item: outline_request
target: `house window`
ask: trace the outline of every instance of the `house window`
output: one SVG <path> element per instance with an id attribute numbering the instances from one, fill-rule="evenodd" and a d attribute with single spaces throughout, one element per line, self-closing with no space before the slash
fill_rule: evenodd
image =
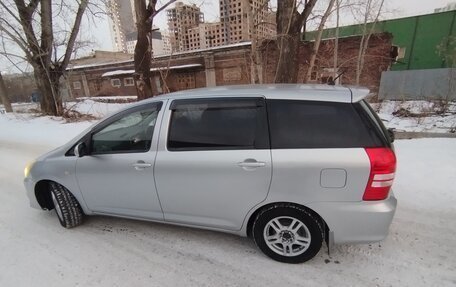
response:
<path id="1" fill-rule="evenodd" d="M 398 50 L 398 54 L 397 59 L 403 59 L 405 58 L 406 48 L 407 47 L 399 47 Z"/>
<path id="2" fill-rule="evenodd" d="M 81 83 L 80 81 L 76 81 L 74 82 L 73 83 L 73 89 L 77 90 L 81 89 Z"/>
<path id="3" fill-rule="evenodd" d="M 134 86 L 134 79 L 131 77 L 127 78 L 125 78 L 124 81 L 124 86 Z"/>
<path id="4" fill-rule="evenodd" d="M 120 79 L 111 79 L 111 85 L 114 87 L 119 87 L 117 88 L 121 87 L 121 83 Z"/>
<path id="5" fill-rule="evenodd" d="M 392 45 L 390 53 L 391 57 L 394 62 L 398 61 L 400 59 L 405 59 L 406 47 L 393 46 Z"/>

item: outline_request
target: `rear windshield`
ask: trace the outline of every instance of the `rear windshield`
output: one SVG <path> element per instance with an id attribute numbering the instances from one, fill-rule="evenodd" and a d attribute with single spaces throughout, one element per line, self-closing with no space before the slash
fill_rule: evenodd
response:
<path id="1" fill-rule="evenodd" d="M 382 141 L 370 120 L 363 118 L 352 103 L 319 102 L 315 101 L 275 100 L 267 100 L 268 119 L 270 126 L 271 144 L 271 148 L 276 149 L 309 148 L 345 148 L 368 147 L 379 147 L 384 145 L 384 141 Z"/>

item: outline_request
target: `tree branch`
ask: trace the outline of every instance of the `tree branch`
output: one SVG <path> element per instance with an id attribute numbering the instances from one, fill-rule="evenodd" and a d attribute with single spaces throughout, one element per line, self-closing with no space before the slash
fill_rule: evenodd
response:
<path id="1" fill-rule="evenodd" d="M 82 0 L 80 4 L 79 5 L 75 20 L 67 46 L 64 58 L 59 68 L 63 71 L 65 70 L 68 65 L 69 62 L 72 54 L 74 45 L 78 34 L 83 15 L 88 4 L 88 0 Z"/>
<path id="2" fill-rule="evenodd" d="M 27 44 L 27 40 L 22 37 L 22 33 L 15 28 L 11 23 L 2 19 L 0 19 L 0 21 L 4 23 L 7 27 L 8 26 L 12 34 L 14 31 L 14 33 L 18 40 L 20 40 L 23 45 L 26 46 Z M 4 26 L 3 27 L 1 22 L 0 25 L 0 30 L 5 31 L 6 30 Z M 15 42 L 17 41 L 15 40 L 14 40 Z"/>
<path id="3" fill-rule="evenodd" d="M 153 12 L 149 18 L 149 21 L 152 21 L 155 16 L 159 13 L 165 9 L 171 4 L 177 1 L 175 0 L 170 0 L 157 10 L 153 11 Z"/>
<path id="4" fill-rule="evenodd" d="M 25 34 L 30 50 L 32 50 L 32 54 L 40 54 L 38 41 L 35 35 L 34 30 L 32 23 L 32 15 L 34 11 L 28 9 L 25 5 L 24 0 L 14 0 L 15 3 L 18 9 L 19 17 L 20 21 L 18 22 L 21 24 Z"/>
<path id="5" fill-rule="evenodd" d="M 38 0 L 31 0 L 27 6 L 27 9 L 30 14 L 33 14 L 36 9 L 38 4 L 39 4 L 40 1 Z"/>
<path id="6" fill-rule="evenodd" d="M 52 4 L 51 0 L 41 0 L 41 45 L 40 49 L 42 54 L 44 58 L 42 64 L 47 67 L 51 63 L 52 51 L 53 40 L 52 11 Z"/>
<path id="7" fill-rule="evenodd" d="M 317 1 L 318 0 L 308 0 L 305 5 L 304 8 L 303 12 L 300 13 L 298 17 L 298 22 L 299 22 L 301 27 L 303 27 L 311 13 Z"/>
<path id="8" fill-rule="evenodd" d="M 32 55 L 27 47 L 27 44 L 23 42 L 23 40 L 19 38 L 15 37 L 17 36 L 13 34 L 2 26 L 0 22 L 0 31 L 2 31 L 8 35 L 11 39 L 14 42 L 21 48 L 29 59 L 32 59 Z"/>

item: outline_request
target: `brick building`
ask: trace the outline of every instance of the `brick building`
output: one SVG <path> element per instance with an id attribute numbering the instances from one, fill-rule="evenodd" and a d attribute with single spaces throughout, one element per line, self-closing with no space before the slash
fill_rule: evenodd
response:
<path id="1" fill-rule="evenodd" d="M 311 75 L 311 83 L 326 83 L 330 77 L 334 77 L 334 72 L 342 74 L 336 83 L 344 85 L 353 85 L 356 81 L 356 71 L 360 39 L 360 36 L 339 38 L 338 67 L 336 72 L 334 69 L 334 39 L 322 40 L 317 56 L 316 63 Z M 360 85 L 367 87 L 373 92 L 377 92 L 379 87 L 382 72 L 388 70 L 395 60 L 391 58 L 392 36 L 390 33 L 379 33 L 371 36 L 365 58 L 365 62 L 362 74 L 360 80 Z M 277 50 L 275 42 L 265 42 L 266 44 L 262 46 L 263 52 L 263 81 L 269 83 L 274 81 L 277 55 Z M 301 42 L 298 59 L 299 63 L 298 82 L 303 82 L 310 58 L 313 42 Z"/>
<path id="2" fill-rule="evenodd" d="M 152 63 L 152 76 L 151 80 L 156 89 L 157 94 L 169 91 L 175 91 L 210 86 L 236 84 L 246 84 L 250 83 L 248 63 L 250 48 L 250 43 L 237 44 L 211 48 L 203 50 L 176 53 L 172 55 L 157 56 Z M 73 98 L 82 97 L 105 96 L 123 96 L 136 95 L 136 90 L 134 78 L 134 64 L 132 60 L 122 61 L 103 62 L 80 65 L 73 65 L 68 71 L 68 84 Z"/>
<path id="3" fill-rule="evenodd" d="M 251 83 L 251 47 L 249 42 L 241 43 L 178 53 L 155 57 L 152 63 L 152 82 L 155 87 L 155 94 L 195 88 L 226 85 L 245 84 Z M 133 60 L 96 63 L 89 65 L 75 65 L 69 71 L 69 86 L 71 90 L 71 96 L 75 97 L 136 95 Z M 366 56 L 364 71 L 361 78 L 361 85 L 368 87 L 374 92 L 378 90 L 382 71 L 388 70 L 392 62 L 390 55 L 392 36 L 386 33 L 372 35 Z M 338 72 L 343 73 L 338 82 L 345 85 L 354 84 L 355 80 L 356 63 L 360 39 L 360 36 L 339 38 L 339 67 Z M 316 65 L 312 73 L 312 83 L 325 83 L 333 74 L 333 64 L 334 40 L 326 40 L 321 43 Z M 261 46 L 262 60 L 261 78 L 264 83 L 272 83 L 275 77 L 277 49 L 275 41 L 269 41 Z M 305 72 L 308 67 L 309 57 L 313 42 L 301 42 L 298 60 L 299 64 L 299 71 L 298 82 L 303 82 Z"/>

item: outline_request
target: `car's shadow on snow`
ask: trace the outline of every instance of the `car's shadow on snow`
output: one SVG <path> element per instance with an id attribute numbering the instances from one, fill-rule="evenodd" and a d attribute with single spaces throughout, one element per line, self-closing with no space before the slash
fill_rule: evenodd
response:
<path id="1" fill-rule="evenodd" d="M 97 215 L 98 216 L 85 216 L 83 225 L 74 229 L 74 232 L 90 233 L 99 236 L 100 240 L 109 240 L 116 239 L 125 242 L 125 244 L 139 245 L 158 244 L 165 248 L 178 248 L 174 250 L 177 254 L 190 253 L 194 252 L 203 256 L 213 253 L 219 253 L 222 257 L 227 256 L 234 257 L 238 256 L 244 258 L 248 256 L 249 260 L 256 260 L 268 262 L 275 262 L 264 255 L 256 246 L 252 239 L 226 233 L 161 223 Z M 373 252 L 373 245 L 342 245 L 334 247 L 330 255 L 325 242 L 322 247 L 318 255 L 305 265 L 321 265 L 334 264 L 338 265 L 344 263 L 346 257 L 349 257 L 351 262 L 359 253 L 360 249 L 370 250 L 372 252 L 360 252 L 365 254 Z"/>
<path id="2" fill-rule="evenodd" d="M 265 256 L 256 246 L 252 239 L 226 233 L 161 223 L 97 215 L 98 216 L 85 216 L 83 224 L 75 228 L 68 230 L 68 234 L 75 233 L 82 235 L 88 234 L 101 242 L 106 241 L 110 242 L 114 240 L 123 245 L 149 246 L 160 246 L 161 250 L 166 249 L 171 253 L 204 258 L 217 253 L 220 258 L 233 257 L 245 258 L 249 260 L 282 264 L 274 261 Z M 362 262 L 368 257 L 381 257 L 383 252 L 383 243 L 352 245 L 335 245 L 329 255 L 327 245 L 323 243 L 322 248 L 315 258 L 304 264 L 308 266 L 334 265 L 336 267 L 351 263 Z M 52 210 L 46 213 L 40 212 L 46 224 L 59 224 L 55 214 Z M 51 228 L 64 231 L 60 226 Z"/>

